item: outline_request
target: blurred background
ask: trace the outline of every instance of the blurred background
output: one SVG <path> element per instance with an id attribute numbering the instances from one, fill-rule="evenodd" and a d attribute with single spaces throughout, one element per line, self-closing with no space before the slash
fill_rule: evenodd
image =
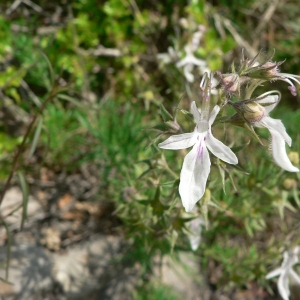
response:
<path id="1" fill-rule="evenodd" d="M 0 4 L 0 156 L 1 209 L 0 299 L 121 299 L 279 299 L 275 280 L 267 281 L 264 275 L 281 264 L 283 251 L 300 244 L 299 227 L 299 175 L 283 171 L 273 163 L 268 151 L 269 132 L 262 129 L 258 132 L 264 143 L 264 148 L 242 129 L 230 127 L 226 142 L 238 147 L 239 169 L 213 168 L 205 200 L 209 205 L 209 227 L 203 227 L 200 248 L 192 252 L 188 238 L 190 234 L 187 224 L 193 218 L 184 214 L 177 190 L 180 170 L 185 151 L 161 151 L 156 145 L 171 133 L 177 132 L 177 120 L 185 132 L 193 128 L 188 118 L 176 110 L 177 105 L 188 111 L 190 99 L 197 99 L 197 89 L 204 71 L 230 72 L 232 62 L 238 65 L 243 51 L 245 56 L 251 58 L 261 51 L 262 60 L 274 55 L 273 61 L 286 61 L 280 67 L 281 72 L 300 75 L 300 25 L 298 1 L 278 0 L 163 1 L 151 0 L 80 0 L 74 1 L 2 0 Z M 300 98 L 292 96 L 283 81 L 266 84 L 261 90 L 279 89 L 283 98 L 271 117 L 281 119 L 293 141 L 292 148 L 287 150 L 294 165 L 299 166 L 300 133 Z M 188 53 L 186 46 L 193 42 L 196 33 L 200 34 L 193 53 L 202 66 L 194 69 L 192 81 L 187 81 L 184 71 L 177 63 Z M 215 131 L 221 136 L 226 132 L 222 126 Z M 223 191 L 222 177 L 226 187 L 226 195 Z"/>

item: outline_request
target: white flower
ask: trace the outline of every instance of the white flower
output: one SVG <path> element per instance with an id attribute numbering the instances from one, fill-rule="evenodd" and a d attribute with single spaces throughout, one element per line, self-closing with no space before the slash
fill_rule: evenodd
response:
<path id="1" fill-rule="evenodd" d="M 269 117 L 269 113 L 275 108 L 279 101 L 278 95 L 268 95 L 268 96 L 260 100 L 255 101 L 259 104 L 266 104 L 271 103 L 263 108 L 263 114 L 260 119 L 252 124 L 257 127 L 266 127 L 269 131 L 271 135 L 271 147 L 272 155 L 277 165 L 278 165 L 285 170 L 292 172 L 297 172 L 300 170 L 292 165 L 287 155 L 285 145 L 285 141 L 290 147 L 292 142 L 291 137 L 287 133 L 285 128 L 281 120 Z"/>
<path id="2" fill-rule="evenodd" d="M 205 222 L 203 218 L 202 217 L 198 217 L 192 220 L 187 223 L 187 226 L 190 232 L 190 233 L 188 236 L 190 244 L 191 247 L 193 251 L 196 251 L 200 245 L 201 241 L 201 238 L 202 226 L 205 226 Z"/>
<path id="3" fill-rule="evenodd" d="M 274 270 L 267 274 L 266 279 L 269 279 L 276 276 L 279 276 L 278 283 L 277 281 L 278 290 L 281 296 L 284 300 L 289 300 L 290 293 L 289 286 L 289 274 L 299 285 L 300 283 L 300 278 L 295 272 L 292 268 L 293 266 L 294 265 L 298 263 L 298 254 L 300 249 L 297 245 L 290 253 L 286 251 L 284 252 L 283 256 L 284 258 L 281 267 Z"/>
<path id="4" fill-rule="evenodd" d="M 157 54 L 157 58 L 161 60 L 163 64 L 168 64 L 172 62 L 175 62 L 178 58 L 178 56 L 176 52 L 173 47 L 169 46 L 168 49 L 168 53 L 161 53 Z"/>
<path id="5" fill-rule="evenodd" d="M 235 154 L 231 150 L 231 149 L 212 136 L 211 127 L 220 109 L 220 106 L 215 106 L 207 120 L 202 117 L 196 106 L 195 102 L 192 101 L 191 108 L 196 124 L 195 130 L 191 133 L 188 133 L 172 136 L 158 145 L 160 148 L 167 149 L 176 150 L 188 148 L 194 146 L 192 150 L 185 156 L 180 176 L 179 192 L 184 206 L 187 212 L 191 211 L 197 202 L 204 195 L 207 180 L 209 175 L 211 162 L 207 148 L 216 156 L 228 163 L 233 164 L 237 164 L 238 160 Z"/>
<path id="6" fill-rule="evenodd" d="M 198 49 L 200 42 L 201 39 L 206 30 L 206 27 L 203 25 L 199 25 L 198 27 L 198 31 L 195 32 L 192 37 L 191 46 L 192 51 L 196 51 Z"/>
<path id="7" fill-rule="evenodd" d="M 194 76 L 192 73 L 194 66 L 204 67 L 206 66 L 206 62 L 203 60 L 196 58 L 193 53 L 192 48 L 189 44 L 185 48 L 186 55 L 183 59 L 178 62 L 177 61 L 176 67 L 178 68 L 183 67 L 184 74 L 188 82 L 194 82 Z"/>

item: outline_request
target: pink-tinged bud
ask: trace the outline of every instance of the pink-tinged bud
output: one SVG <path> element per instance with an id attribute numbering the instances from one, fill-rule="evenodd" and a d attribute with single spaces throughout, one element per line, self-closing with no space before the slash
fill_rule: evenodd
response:
<path id="1" fill-rule="evenodd" d="M 260 120 L 266 116 L 266 112 L 263 106 L 262 106 L 256 102 L 251 102 L 246 104 L 245 105 L 243 111 L 243 115 L 245 119 L 251 123 L 259 122 Z"/>
<path id="2" fill-rule="evenodd" d="M 249 69 L 246 73 L 247 76 L 251 78 L 260 79 L 264 79 L 268 80 L 277 79 L 280 75 L 278 66 L 282 63 L 267 62 L 260 66 L 254 64 L 252 68 Z"/>
<path id="3" fill-rule="evenodd" d="M 262 65 L 262 69 L 263 68 L 265 69 L 265 73 L 271 77 L 275 77 L 278 76 L 279 73 L 278 64 L 273 62 L 266 62 L 266 63 Z"/>
<path id="4" fill-rule="evenodd" d="M 289 86 L 288 88 L 293 96 L 297 96 L 297 92 L 295 86 Z"/>
<path id="5" fill-rule="evenodd" d="M 230 74 L 228 75 L 222 75 L 222 80 L 221 78 L 222 84 L 222 85 L 225 91 L 231 94 L 236 93 L 239 89 L 239 79 L 238 75 L 234 74 Z"/>

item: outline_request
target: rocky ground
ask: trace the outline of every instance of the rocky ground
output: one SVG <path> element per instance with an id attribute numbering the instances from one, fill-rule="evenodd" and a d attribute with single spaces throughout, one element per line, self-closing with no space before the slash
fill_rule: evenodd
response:
<path id="1" fill-rule="evenodd" d="M 132 299 L 134 288 L 139 281 L 140 269 L 138 265 L 128 266 L 122 260 L 126 246 L 126 242 L 121 234 L 106 233 L 102 231 L 97 232 L 96 219 L 90 216 L 99 217 L 99 209 L 96 204 L 80 202 L 76 203 L 71 194 L 65 194 L 58 198 L 58 211 L 54 214 L 49 212 L 49 206 L 45 205 L 45 195 L 42 190 L 30 197 L 28 208 L 28 218 L 22 231 L 20 231 L 20 225 L 22 210 L 17 210 L 12 214 L 10 213 L 22 203 L 22 191 L 17 187 L 13 187 L 8 190 L 2 205 L 2 214 L 10 230 L 12 241 L 10 253 L 9 274 L 8 280 L 11 284 L 0 280 L 0 299 L 88 299 Z M 198 268 L 197 258 L 192 255 L 181 254 L 181 263 L 176 263 L 170 259 L 165 259 L 160 267 L 157 261 L 152 263 L 156 265 L 154 278 L 171 287 L 174 292 L 185 299 L 208 299 L 209 291 L 204 288 Z M 6 262 L 9 237 L 3 226 L 0 233 L 1 248 L 0 252 L 1 262 Z M 0 277 L 5 279 L 5 263 L 0 271 Z M 85 226 L 82 224 L 85 217 Z M 86 227 L 85 231 L 81 227 Z"/>
<path id="2" fill-rule="evenodd" d="M 0 280 L 0 299 L 6 300 L 21 299 L 92 299 L 106 299 L 119 300 L 133 299 L 135 286 L 140 283 L 140 266 L 136 264 L 130 265 L 122 259 L 128 249 L 127 244 L 118 225 L 118 221 L 111 216 L 111 207 L 107 204 L 90 201 L 78 201 L 70 189 L 48 184 L 48 188 L 40 189 L 34 189 L 34 194 L 29 199 L 26 222 L 21 232 L 20 227 L 22 216 L 22 209 L 16 209 L 21 205 L 23 198 L 21 190 L 17 187 L 11 187 L 7 192 L 1 207 L 1 215 L 8 226 L 11 238 L 10 255 L 7 251 L 9 242 L 9 236 L 3 225 L 0 230 L 0 258 L 1 262 L 0 277 L 5 279 L 7 257 L 10 257 L 8 283 Z M 193 254 L 180 253 L 180 261 L 175 261 L 170 258 L 166 258 L 161 262 L 153 261 L 154 271 L 153 282 L 160 282 L 169 287 L 179 299 L 194 300 L 241 300 L 280 299 L 275 297 L 268 298 L 267 294 L 254 287 L 252 289 L 230 295 L 225 291 L 217 290 L 213 291 L 205 281 L 199 269 L 199 258 Z"/>

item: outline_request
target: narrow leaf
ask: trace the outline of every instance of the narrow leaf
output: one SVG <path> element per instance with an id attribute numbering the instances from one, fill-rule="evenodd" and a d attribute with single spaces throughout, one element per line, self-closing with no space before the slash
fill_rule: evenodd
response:
<path id="1" fill-rule="evenodd" d="M 158 140 L 159 140 L 163 133 L 159 133 L 150 143 L 151 144 L 147 145 L 145 149 L 146 149 L 156 144 Z"/>
<path id="2" fill-rule="evenodd" d="M 192 120 L 194 121 L 194 119 L 193 114 L 188 111 L 181 109 L 177 108 L 180 112 L 187 116 Z"/>
<path id="3" fill-rule="evenodd" d="M 162 117 L 165 122 L 170 121 L 174 120 L 173 119 L 172 115 L 169 113 L 163 105 L 164 104 L 160 104 L 161 113 Z"/>
<path id="4" fill-rule="evenodd" d="M 6 262 L 5 279 L 6 280 L 0 279 L 4 281 L 7 282 L 8 282 L 9 272 L 10 261 L 11 255 L 11 250 L 12 240 L 10 231 L 8 226 L 6 222 L 2 219 L 1 218 L 1 222 L 5 228 L 7 236 L 7 249 Z"/>
<path id="5" fill-rule="evenodd" d="M 37 145 L 42 129 L 43 122 L 43 118 L 41 117 L 40 116 L 39 122 L 36 128 L 33 140 L 29 154 L 27 158 L 28 161 L 33 155 Z"/>
<path id="6" fill-rule="evenodd" d="M 298 195 L 298 191 L 296 187 L 294 187 L 292 192 L 293 194 L 294 199 L 296 203 L 298 206 L 299 208 L 300 206 L 300 200 Z"/>
<path id="7" fill-rule="evenodd" d="M 57 98 L 68 101 L 69 102 L 73 104 L 78 107 L 83 108 L 87 108 L 87 106 L 86 105 L 81 103 L 77 100 L 74 98 L 64 94 L 59 94 L 58 93 Z"/>
<path id="8" fill-rule="evenodd" d="M 250 139 L 247 143 L 237 146 L 232 147 L 231 150 L 235 153 L 239 152 L 243 150 L 250 144 Z"/>
<path id="9" fill-rule="evenodd" d="M 40 52 L 46 61 L 47 64 L 49 69 L 50 77 L 50 82 L 51 86 L 48 86 L 49 90 L 54 86 L 54 79 L 55 81 L 54 71 L 51 63 L 49 59 L 45 53 L 41 51 Z"/>
<path id="10" fill-rule="evenodd" d="M 170 238 L 171 246 L 171 252 L 172 254 L 174 249 L 178 236 L 178 232 L 174 229 L 173 228 L 171 235 L 171 240 Z"/>
<path id="11" fill-rule="evenodd" d="M 251 134 L 260 144 L 264 146 L 264 145 L 261 141 L 257 134 L 256 133 L 253 129 L 253 128 L 249 126 L 249 125 L 245 123 L 244 126 L 244 128 L 248 130 Z"/>
<path id="12" fill-rule="evenodd" d="M 157 132 L 163 133 L 169 130 L 169 126 L 167 124 L 163 123 L 164 124 L 159 124 L 154 126 L 148 129 L 150 130 L 159 131 Z"/>
<path id="13" fill-rule="evenodd" d="M 211 193 L 209 189 L 207 188 L 205 191 L 203 198 L 201 200 L 201 208 L 200 206 L 201 213 L 204 218 L 205 224 L 206 229 L 208 230 L 209 223 L 208 220 L 208 205 L 210 204 L 211 200 Z"/>
<path id="14" fill-rule="evenodd" d="M 20 184 L 21 186 L 23 197 L 23 207 L 21 225 L 21 230 L 23 230 L 24 223 L 27 217 L 27 211 L 29 196 L 29 190 L 28 185 L 25 178 L 23 173 L 20 171 L 18 171 L 18 175 Z"/>
<path id="15" fill-rule="evenodd" d="M 222 181 L 223 190 L 224 194 L 226 194 L 225 185 L 225 171 L 221 165 L 220 162 L 219 158 L 217 161 L 217 164 L 219 171 Z"/>

